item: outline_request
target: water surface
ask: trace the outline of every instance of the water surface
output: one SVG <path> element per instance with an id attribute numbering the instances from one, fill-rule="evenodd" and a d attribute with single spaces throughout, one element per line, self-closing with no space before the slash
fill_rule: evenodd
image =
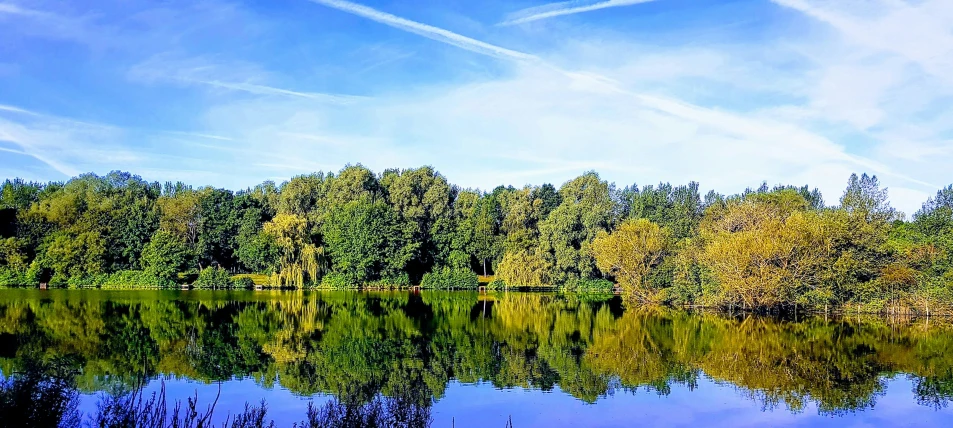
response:
<path id="1" fill-rule="evenodd" d="M 359 402 L 404 393 L 430 409 L 435 426 L 503 426 L 510 416 L 515 426 L 614 426 L 651 425 L 678 426 L 932 426 L 953 424 L 953 412 L 947 408 L 953 391 L 953 330 L 946 320 L 899 320 L 809 317 L 797 320 L 665 310 L 626 309 L 618 298 L 522 293 L 425 292 L 421 293 L 0 290 L 0 371 L 10 373 L 29 359 L 69 358 L 81 371 L 78 379 L 84 410 L 93 411 L 100 394 L 145 380 L 147 392 L 165 388 L 170 400 L 194 396 L 211 401 L 220 393 L 215 415 L 221 419 L 250 402 L 267 401 L 270 416 L 284 426 L 302 420 L 309 401 L 323 403 L 333 396 Z"/>

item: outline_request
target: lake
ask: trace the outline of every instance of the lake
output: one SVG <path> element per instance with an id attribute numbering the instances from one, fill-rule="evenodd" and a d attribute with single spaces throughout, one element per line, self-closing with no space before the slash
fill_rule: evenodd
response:
<path id="1" fill-rule="evenodd" d="M 164 389 L 170 402 L 195 396 L 205 404 L 218 398 L 214 414 L 217 421 L 264 399 L 270 416 L 282 427 L 303 420 L 309 403 L 321 404 L 336 396 L 363 403 L 383 395 L 408 397 L 428 411 L 435 427 L 516 426 L 870 426 L 937 426 L 953 424 L 953 327 L 948 319 L 894 320 L 872 318 L 811 316 L 794 319 L 689 312 L 669 309 L 627 309 L 619 298 L 541 293 L 186 291 L 12 290 L 0 290 L 0 370 L 9 375 L 29 360 L 61 358 L 78 368 L 79 410 L 93 413 L 104 394 L 144 382 L 146 394 Z"/>

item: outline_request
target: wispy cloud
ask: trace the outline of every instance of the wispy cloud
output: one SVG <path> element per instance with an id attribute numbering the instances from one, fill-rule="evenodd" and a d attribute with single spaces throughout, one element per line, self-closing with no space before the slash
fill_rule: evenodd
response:
<path id="1" fill-rule="evenodd" d="M 547 4 L 523 9 L 509 14 L 505 20 L 499 24 L 504 26 L 520 24 L 555 17 L 580 13 L 615 7 L 629 6 L 644 3 L 648 3 L 657 0 L 607 0 L 603 1 L 579 0 L 574 0 Z"/>
<path id="2" fill-rule="evenodd" d="M 342 104 L 346 104 L 355 102 L 365 98 L 365 97 L 330 94 L 297 91 L 269 86 L 248 83 L 232 82 L 226 82 L 214 80 L 193 80 L 181 79 L 186 82 L 202 84 L 213 87 L 239 91 L 261 95 L 274 95 L 301 98 L 310 100 Z"/>
<path id="3" fill-rule="evenodd" d="M 0 104 L 0 111 L 23 114 L 28 115 L 35 116 L 39 116 L 39 114 L 35 112 L 24 109 L 18 107 Z"/>
<path id="4" fill-rule="evenodd" d="M 28 16 L 45 16 L 48 15 L 43 12 L 31 9 L 23 8 L 15 4 L 7 3 L 0 3 L 0 14 L 6 14 Z"/>
<path id="5" fill-rule="evenodd" d="M 172 135 L 177 135 L 207 139 L 223 141 L 236 141 L 232 138 L 223 136 L 192 132 L 174 131 L 163 131 Z"/>
<path id="6" fill-rule="evenodd" d="M 768 119 L 754 119 L 726 111 L 700 106 L 678 99 L 635 91 L 626 88 L 614 79 L 598 73 L 582 71 L 569 71 L 548 62 L 537 56 L 490 44 L 443 29 L 402 18 L 365 6 L 340 0 L 310 0 L 315 2 L 462 48 L 487 55 L 524 62 L 531 59 L 530 64 L 554 71 L 572 80 L 567 89 L 600 93 L 613 93 L 630 97 L 645 107 L 690 121 L 698 125 L 716 129 L 731 137 L 752 139 L 766 143 L 783 139 L 790 145 L 782 151 L 784 156 L 796 151 L 838 161 L 847 162 L 904 180 L 922 185 L 924 182 L 892 170 L 884 164 L 856 155 L 848 155 L 843 148 L 824 137 L 796 126 Z"/>
<path id="7" fill-rule="evenodd" d="M 336 104 L 347 104 L 360 101 L 367 98 L 359 96 L 311 92 L 288 89 L 266 84 L 259 82 L 269 78 L 271 74 L 260 69 L 256 65 L 244 62 L 224 61 L 207 58 L 201 56 L 189 57 L 167 53 L 162 53 L 151 57 L 131 67 L 128 74 L 132 80 L 149 83 L 158 82 L 203 86 L 231 91 L 236 91 L 259 95 L 289 97 Z"/>
<path id="8" fill-rule="evenodd" d="M 471 51 L 492 56 L 527 61 L 539 60 L 536 56 L 490 44 L 440 28 L 406 19 L 362 5 L 342 0 L 309 0 L 315 3 L 336 9 L 372 20 L 390 26 Z"/>

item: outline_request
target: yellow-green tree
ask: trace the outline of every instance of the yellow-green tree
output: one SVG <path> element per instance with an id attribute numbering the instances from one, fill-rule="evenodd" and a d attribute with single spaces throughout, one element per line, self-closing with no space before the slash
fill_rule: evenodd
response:
<path id="1" fill-rule="evenodd" d="M 547 260 L 531 250 L 523 250 L 519 251 L 506 253 L 497 267 L 496 273 L 498 278 L 503 280 L 507 285 L 516 286 L 547 286 L 552 284 L 549 274 L 552 268 L 551 264 Z"/>
<path id="2" fill-rule="evenodd" d="M 663 261 L 672 245 L 671 232 L 646 219 L 631 219 L 622 223 L 618 229 L 611 233 L 603 231 L 598 234 L 592 244 L 592 252 L 598 267 L 604 274 L 613 276 L 628 295 L 641 302 L 658 302 L 659 291 L 647 285 L 646 277 L 652 269 Z"/>
<path id="3" fill-rule="evenodd" d="M 822 268 L 828 260 L 832 244 L 825 232 L 825 222 L 814 212 L 807 211 L 808 203 L 803 197 L 792 191 L 785 190 L 774 194 L 758 195 L 729 203 L 724 212 L 714 214 L 703 223 L 702 234 L 706 242 L 700 256 L 702 263 L 709 269 L 717 283 L 707 297 L 711 303 L 721 306 L 737 305 L 748 308 L 766 308 L 796 302 L 798 296 L 818 284 Z"/>
<path id="4" fill-rule="evenodd" d="M 263 229 L 264 233 L 272 237 L 280 250 L 280 257 L 279 266 L 272 278 L 272 285 L 300 287 L 305 285 L 308 281 L 315 282 L 326 272 L 327 262 L 323 248 L 315 246 L 311 240 L 308 228 L 308 222 L 302 217 L 292 214 L 279 214 L 271 221 L 264 224 Z"/>

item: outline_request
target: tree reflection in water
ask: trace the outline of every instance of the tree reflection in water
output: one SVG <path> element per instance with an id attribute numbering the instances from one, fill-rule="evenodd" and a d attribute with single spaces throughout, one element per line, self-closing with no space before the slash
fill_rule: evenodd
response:
<path id="1" fill-rule="evenodd" d="M 263 387 L 281 386 L 299 395 L 330 394 L 338 400 L 313 412 L 312 417 L 374 418 L 399 411 L 413 425 L 429 419 L 430 405 L 444 396 L 449 382 L 488 382 L 499 388 L 559 389 L 590 404 L 614 392 L 646 389 L 665 396 L 675 384 L 695 388 L 701 376 L 734 387 L 764 407 L 800 411 L 812 403 L 825 415 L 869 409 L 884 392 L 887 378 L 900 375 L 912 378 L 917 403 L 937 409 L 946 406 L 953 394 L 953 335 L 950 326 L 940 320 L 826 319 L 817 317 L 789 320 L 660 309 L 624 309 L 618 299 L 523 293 L 480 295 L 473 293 L 422 293 L 134 292 L 5 290 L 0 296 L 0 369 L 5 373 L 26 373 L 37 361 L 56 361 L 60 368 L 44 368 L 45 373 L 63 374 L 81 393 L 104 391 L 119 383 L 132 390 L 143 379 L 171 376 L 209 382 L 250 378 Z M 70 398 L 68 388 L 29 392 L 28 377 L 9 376 L 5 382 L 3 406 L 24 406 L 24 397 L 33 397 L 49 410 L 52 396 Z M 41 413 L 71 416 L 74 409 L 65 405 Z"/>

